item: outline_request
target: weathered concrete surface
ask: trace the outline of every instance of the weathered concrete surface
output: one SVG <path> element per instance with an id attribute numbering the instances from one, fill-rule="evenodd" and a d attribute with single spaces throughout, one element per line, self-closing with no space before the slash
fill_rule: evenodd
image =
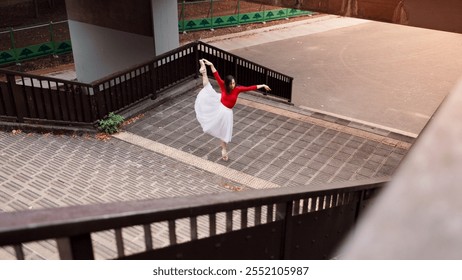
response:
<path id="1" fill-rule="evenodd" d="M 460 201 L 462 190 L 459 185 L 462 180 L 462 147 L 461 143 L 462 135 L 462 126 L 459 122 L 462 118 L 462 79 L 455 90 L 450 94 L 405 159 L 388 188 L 383 192 L 374 208 L 364 217 L 354 234 L 346 243 L 340 254 L 341 258 L 352 259 L 462 259 L 462 221 L 461 217 L 462 205 Z"/>
<path id="2" fill-rule="evenodd" d="M 462 10 L 462 1 L 456 0 L 443 0 L 439 1 L 429 0 L 250 0 L 250 2 L 264 3 L 270 5 L 276 5 L 313 11 L 346 16 L 355 17 L 419 27 L 462 33 L 462 17 L 459 15 Z"/>
<path id="3" fill-rule="evenodd" d="M 253 61 L 294 77 L 292 102 L 297 106 L 348 119 L 359 120 L 377 127 L 382 127 L 412 136 L 418 135 L 443 99 L 453 88 L 462 72 L 462 35 L 460 34 L 336 16 L 326 16 L 309 20 L 300 25 L 248 34 L 211 43 L 216 46 Z"/>

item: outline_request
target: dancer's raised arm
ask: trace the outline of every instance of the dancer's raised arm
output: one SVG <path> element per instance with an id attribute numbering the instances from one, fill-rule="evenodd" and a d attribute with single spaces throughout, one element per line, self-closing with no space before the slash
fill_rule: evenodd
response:
<path id="1" fill-rule="evenodd" d="M 212 62 L 208 61 L 207 59 L 203 59 L 204 63 L 209 66 L 211 67 L 212 74 L 213 73 L 217 71 L 215 67 Z"/>
<path id="2" fill-rule="evenodd" d="M 271 91 L 271 88 L 265 84 L 260 84 L 262 85 L 257 85 L 257 89 L 259 89 L 263 88 L 267 91 Z"/>

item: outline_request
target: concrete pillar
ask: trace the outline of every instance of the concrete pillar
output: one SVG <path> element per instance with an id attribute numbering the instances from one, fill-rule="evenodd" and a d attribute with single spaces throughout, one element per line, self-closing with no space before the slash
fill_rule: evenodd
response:
<path id="1" fill-rule="evenodd" d="M 153 27 L 154 33 L 155 51 L 156 55 L 159 55 L 179 47 L 179 35 L 178 20 L 177 1 L 165 0 L 152 0 Z"/>
<path id="2" fill-rule="evenodd" d="M 66 0 L 66 4 L 77 79 L 82 82 L 92 82 L 148 61 L 152 59 L 157 55 L 179 47 L 178 28 L 177 2 L 169 0 L 136 0 L 132 1 L 116 0 Z"/>

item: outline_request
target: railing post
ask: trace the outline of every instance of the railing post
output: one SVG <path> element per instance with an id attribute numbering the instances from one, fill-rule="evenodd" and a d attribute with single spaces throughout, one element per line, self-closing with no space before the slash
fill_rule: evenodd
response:
<path id="1" fill-rule="evenodd" d="M 289 94 L 288 103 L 291 103 L 292 95 L 293 82 L 293 78 L 290 78 L 289 87 Z"/>
<path id="2" fill-rule="evenodd" d="M 269 85 L 269 81 L 268 70 L 266 67 L 264 70 L 265 80 L 265 84 L 268 85 Z M 265 90 L 263 93 L 263 95 L 267 96 L 265 95 L 267 95 L 267 91 Z"/>
<path id="3" fill-rule="evenodd" d="M 50 37 L 50 41 L 52 45 L 53 49 L 53 55 L 57 54 L 56 53 L 56 45 L 54 41 L 54 36 L 53 23 L 51 20 L 49 26 Z"/>
<path id="4" fill-rule="evenodd" d="M 14 59 L 17 63 L 18 62 L 18 58 L 17 51 L 15 45 L 14 33 L 13 28 L 10 28 L 10 36 L 11 46 L 13 51 Z"/>
<path id="5" fill-rule="evenodd" d="M 81 235 L 73 236 L 66 238 L 61 238 L 56 240 L 60 258 L 62 260 L 93 260 L 94 256 L 92 242 L 90 234 L 83 234 Z"/>
<path id="6" fill-rule="evenodd" d="M 238 0 L 237 7 L 238 11 L 237 20 L 238 20 L 237 25 L 240 26 L 240 0 Z"/>
<path id="7" fill-rule="evenodd" d="M 8 74 L 7 75 L 7 83 L 8 91 L 13 102 L 16 110 L 16 114 L 17 120 L 20 124 L 24 122 L 25 110 L 25 102 L 24 97 L 21 93 L 21 92 L 17 90 L 17 88 L 14 75 Z"/>
<path id="8" fill-rule="evenodd" d="M 195 62 L 194 74 L 195 72 L 194 78 L 197 79 L 199 77 L 197 69 L 199 69 L 199 54 L 200 42 L 196 41 L 193 48 L 194 50 L 195 58 Z"/>
<path id="9" fill-rule="evenodd" d="M 239 80 L 238 73 L 238 58 L 237 56 L 233 56 L 234 60 L 234 76 L 236 80 Z"/>
<path id="10" fill-rule="evenodd" d="M 184 32 L 186 32 L 185 27 L 185 0 L 183 0 L 182 3 L 181 18 L 182 16 L 182 32 L 186 33 Z"/>
<path id="11" fill-rule="evenodd" d="M 213 26 L 214 28 L 213 23 L 213 0 L 210 0 L 210 9 L 211 13 L 210 14 L 211 30 L 213 30 Z"/>
<path id="12" fill-rule="evenodd" d="M 158 97 L 157 94 L 157 67 L 155 67 L 155 65 L 156 61 L 154 59 L 149 65 L 150 78 L 151 82 L 152 92 L 151 99 L 153 100 L 157 98 Z"/>
<path id="13" fill-rule="evenodd" d="M 355 222 L 357 222 L 360 215 L 361 215 L 365 193 L 366 190 L 361 190 L 360 192 L 358 201 L 356 205 L 355 218 Z"/>
<path id="14" fill-rule="evenodd" d="M 293 203 L 291 200 L 284 203 L 277 204 L 276 209 L 276 220 L 283 220 L 283 228 L 282 230 L 280 255 L 279 259 L 288 259 L 291 254 L 291 239 L 293 227 L 292 222 Z"/>
<path id="15" fill-rule="evenodd" d="M 90 97 L 91 110 L 92 114 L 92 121 L 96 121 L 100 118 L 99 113 L 98 103 L 97 100 L 97 96 L 99 92 L 99 87 L 97 84 L 95 87 L 95 85 L 90 88 L 91 90 L 89 97 Z"/>

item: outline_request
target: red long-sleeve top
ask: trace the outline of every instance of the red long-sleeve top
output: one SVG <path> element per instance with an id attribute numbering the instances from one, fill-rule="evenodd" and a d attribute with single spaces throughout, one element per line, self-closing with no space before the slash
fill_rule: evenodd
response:
<path id="1" fill-rule="evenodd" d="M 213 73 L 215 78 L 219 85 L 221 90 L 221 103 L 228 108 L 232 109 L 235 105 L 237 101 L 238 95 L 242 92 L 248 91 L 257 90 L 257 86 L 256 85 L 248 86 L 237 86 L 228 94 L 227 95 L 226 90 L 224 82 L 221 78 L 218 72 L 217 71 Z"/>

